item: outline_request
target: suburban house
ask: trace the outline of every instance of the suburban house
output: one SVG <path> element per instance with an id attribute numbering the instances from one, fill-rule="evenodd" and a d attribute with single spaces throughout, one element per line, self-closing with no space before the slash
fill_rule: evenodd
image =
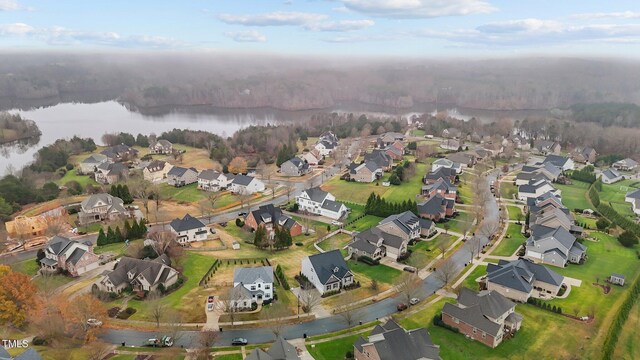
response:
<path id="1" fill-rule="evenodd" d="M 349 255 L 364 256 L 377 260 L 387 256 L 395 260 L 399 257 L 407 252 L 408 240 L 396 235 L 388 233 L 377 227 L 373 227 L 355 235 L 353 241 L 348 246 Z"/>
<path id="2" fill-rule="evenodd" d="M 366 161 L 360 164 L 352 163 L 349 167 L 349 177 L 352 181 L 370 183 L 382 177 L 383 175 L 383 171 L 377 163 L 373 161 Z"/>
<path id="3" fill-rule="evenodd" d="M 303 190 L 301 194 L 296 197 L 296 202 L 299 206 L 299 210 L 309 212 L 313 214 L 324 216 L 337 220 L 344 216 L 348 212 L 348 208 L 341 202 L 337 202 L 334 196 L 330 193 L 323 190 L 318 187 Z"/>
<path id="4" fill-rule="evenodd" d="M 359 337 L 354 344 L 354 356 L 355 360 L 441 360 L 439 354 L 440 350 L 439 346 L 434 345 L 429 334 L 425 328 L 421 328 L 408 331 L 401 327 L 394 320 L 389 320 L 388 322 L 376 325 L 367 338 Z"/>
<path id="5" fill-rule="evenodd" d="M 66 271 L 70 276 L 75 277 L 79 276 L 91 270 L 96 269 L 99 265 L 99 257 L 93 251 L 93 244 L 89 241 L 83 243 L 60 236 L 54 236 L 48 243 L 44 251 L 45 257 L 40 260 L 40 265 L 43 270 L 48 271 Z"/>
<path id="6" fill-rule="evenodd" d="M 457 298 L 457 304 L 445 303 L 442 312 L 442 321 L 447 325 L 459 330 L 464 335 L 471 339 L 478 341 L 490 347 L 495 348 L 501 343 L 505 335 L 514 333 L 520 329 L 522 321 L 522 316 L 514 311 L 517 305 L 496 291 L 484 291 L 477 293 L 465 287 L 462 287 Z"/>
<path id="7" fill-rule="evenodd" d="M 441 179 L 431 184 L 422 186 L 421 194 L 427 197 L 431 197 L 438 194 L 446 198 L 455 200 L 457 196 L 457 187 L 451 183 L 446 179 Z"/>
<path id="8" fill-rule="evenodd" d="M 185 186 L 194 183 L 198 181 L 198 171 L 194 168 L 186 168 L 182 167 L 174 166 L 167 173 L 167 183 L 172 186 L 179 187 Z"/>
<path id="9" fill-rule="evenodd" d="M 432 184 L 441 179 L 444 180 L 448 180 L 452 184 L 456 183 L 458 176 L 455 169 L 443 167 L 441 167 L 436 170 L 432 170 L 423 177 L 423 184 Z"/>
<path id="10" fill-rule="evenodd" d="M 556 266 L 561 267 L 565 267 L 568 262 L 573 263 L 580 263 L 585 260 L 587 248 L 577 241 L 576 237 L 562 227 L 554 228 L 538 225 L 532 229 L 532 234 L 526 242 L 526 249 L 525 256 L 534 261 Z"/>
<path id="11" fill-rule="evenodd" d="M 487 275 L 486 279 L 487 289 L 495 291 L 512 300 L 524 303 L 531 297 L 545 299 L 550 299 L 557 295 L 564 281 L 564 277 L 542 265 L 538 264 L 526 259 L 512 260 L 514 261 L 499 260 L 498 265 L 489 263 L 487 267 Z"/>
<path id="12" fill-rule="evenodd" d="M 170 163 L 160 160 L 152 160 L 148 165 L 143 168 L 143 178 L 148 181 L 154 183 L 158 183 L 163 181 L 167 178 L 169 171 L 174 167 Z"/>
<path id="13" fill-rule="evenodd" d="M 176 240 L 179 244 L 184 245 L 191 242 L 207 240 L 208 235 L 208 230 L 202 222 L 188 214 L 186 214 L 182 219 L 176 218 L 169 224 L 172 231 L 177 234 Z"/>
<path id="14" fill-rule="evenodd" d="M 600 178 L 604 184 L 612 184 L 619 181 L 622 181 L 624 178 L 618 171 L 612 168 L 603 171 L 600 175 L 601 175 Z"/>
<path id="15" fill-rule="evenodd" d="M 105 162 L 97 166 L 94 176 L 96 182 L 103 184 L 113 184 L 127 179 L 129 174 L 129 169 L 125 164 L 121 163 L 115 163 Z"/>
<path id="16" fill-rule="evenodd" d="M 463 142 L 456 139 L 444 139 L 440 144 L 440 148 L 447 150 L 456 151 L 457 151 L 463 146 L 464 146 Z"/>
<path id="17" fill-rule="evenodd" d="M 596 151 L 590 147 L 577 147 L 571 154 L 573 161 L 585 164 L 587 163 L 591 164 L 595 163 L 597 155 Z"/>
<path id="18" fill-rule="evenodd" d="M 12 357 L 6 349 L 2 346 L 0 346 L 0 360 L 43 360 L 42 356 L 32 347 L 28 348 L 24 351 L 18 355 Z"/>
<path id="19" fill-rule="evenodd" d="M 300 358 L 298 355 L 296 347 L 287 342 L 282 336 L 278 336 L 276 340 L 269 349 L 265 350 L 261 348 L 256 348 L 251 351 L 243 360 L 299 360 Z"/>
<path id="20" fill-rule="evenodd" d="M 124 144 L 120 144 L 118 145 L 112 146 L 102 151 L 101 154 L 109 158 L 112 162 L 116 162 L 130 160 L 136 157 L 139 152 L 135 149 L 130 147 Z"/>
<path id="21" fill-rule="evenodd" d="M 128 211 L 124 208 L 123 200 L 106 193 L 104 193 L 91 195 L 81 202 L 80 206 L 80 210 L 78 214 L 78 219 L 80 226 L 103 221 L 110 221 L 120 219 L 129 215 Z"/>
<path id="22" fill-rule="evenodd" d="M 386 154 L 394 160 L 400 160 L 403 158 L 404 154 L 404 146 L 401 142 L 396 142 L 391 145 L 387 146 L 384 151 Z"/>
<path id="23" fill-rule="evenodd" d="M 522 136 L 518 134 L 511 136 L 511 142 L 514 144 L 515 148 L 522 150 L 527 151 L 531 149 L 531 145 L 529 141 Z"/>
<path id="24" fill-rule="evenodd" d="M 547 155 L 552 154 L 559 155 L 561 150 L 561 145 L 557 142 L 550 141 L 544 140 L 535 140 L 532 149 L 534 153 L 543 155 Z"/>
<path id="25" fill-rule="evenodd" d="M 629 158 L 625 158 L 627 159 L 620 160 L 614 163 L 613 163 L 612 167 L 617 170 L 626 171 L 631 171 L 633 170 L 637 167 L 638 163 L 634 160 Z"/>
<path id="26" fill-rule="evenodd" d="M 230 187 L 231 192 L 235 194 L 253 194 L 257 192 L 261 192 L 265 190 L 265 184 L 261 181 L 251 176 L 238 174 L 233 177 Z"/>
<path id="27" fill-rule="evenodd" d="M 104 274 L 101 280 L 96 285 L 102 291 L 119 294 L 126 288 L 130 287 L 135 291 L 146 291 L 151 292 L 160 289 L 167 289 L 178 281 L 179 275 L 176 269 L 171 268 L 171 262 L 168 255 L 164 254 L 155 259 L 136 259 L 125 256 L 120 258 L 113 271 Z"/>
<path id="28" fill-rule="evenodd" d="M 442 137 L 447 138 L 458 138 L 461 136 L 461 132 L 459 129 L 455 128 L 446 128 L 448 129 L 444 129 L 442 133 Z"/>
<path id="29" fill-rule="evenodd" d="M 628 192 L 625 196 L 625 202 L 627 202 L 631 203 L 633 212 L 637 215 L 640 215 L 640 189 Z"/>
<path id="30" fill-rule="evenodd" d="M 292 237 L 302 234 L 302 225 L 283 213 L 281 209 L 271 204 L 266 204 L 253 211 L 248 214 L 245 220 L 245 225 L 255 230 L 260 226 L 264 226 L 268 233 L 270 238 L 273 238 L 275 234 L 275 226 L 279 226 L 288 230 Z"/>
<path id="31" fill-rule="evenodd" d="M 456 163 L 448 159 L 444 158 L 439 158 L 432 163 L 432 167 L 431 171 L 434 172 L 441 168 L 447 168 L 452 169 L 458 174 L 462 173 L 462 166 L 460 163 Z"/>
<path id="32" fill-rule="evenodd" d="M 34 216 L 30 217 L 24 216 L 17 216 L 11 221 L 7 221 L 5 224 L 7 234 L 10 238 L 23 239 L 33 238 L 37 237 L 44 236 L 48 226 L 46 219 L 42 216 Z"/>
<path id="33" fill-rule="evenodd" d="M 461 169 L 473 167 L 477 162 L 476 155 L 470 152 L 458 152 L 452 153 L 447 155 L 445 158 L 453 162 L 460 164 Z M 436 169 L 431 169 L 434 170 Z"/>
<path id="34" fill-rule="evenodd" d="M 326 156 L 330 154 L 334 151 L 337 146 L 337 143 L 335 143 L 326 139 L 322 139 L 322 140 L 319 139 L 314 148 L 318 151 L 321 156 Z"/>
<path id="35" fill-rule="evenodd" d="M 364 162 L 371 161 L 375 162 L 383 171 L 387 171 L 391 169 L 393 165 L 393 159 L 384 151 L 379 149 L 375 149 L 370 153 L 365 153 L 364 158 Z"/>
<path id="36" fill-rule="evenodd" d="M 418 238 L 422 236 L 427 237 L 433 234 L 435 230 L 435 224 L 430 220 L 420 218 L 408 210 L 402 213 L 391 215 L 380 221 L 377 227 L 384 231 L 401 237 L 410 241 Z"/>
<path id="37" fill-rule="evenodd" d="M 550 163 L 556 166 L 564 171 L 571 170 L 575 169 L 575 164 L 573 160 L 571 158 L 553 154 L 547 156 L 542 163 L 542 165 L 549 163 Z"/>
<path id="38" fill-rule="evenodd" d="M 95 172 L 98 166 L 108 161 L 107 156 L 100 154 L 94 154 L 81 161 L 78 167 L 80 174 L 91 174 Z"/>
<path id="39" fill-rule="evenodd" d="M 323 158 L 319 153 L 317 150 L 313 149 L 313 150 L 306 152 L 304 152 L 301 156 L 300 154 L 300 158 L 307 162 L 311 167 L 319 165 L 319 162 L 324 159 Z"/>
<path id="40" fill-rule="evenodd" d="M 573 216 L 567 208 L 563 207 L 557 207 L 551 203 L 547 205 L 537 209 L 537 211 L 530 211 L 529 221 L 528 225 L 531 229 L 537 226 L 545 226 L 551 228 L 556 228 L 561 227 L 573 234 L 582 234 L 583 228 L 576 225 Z"/>
<path id="41" fill-rule="evenodd" d="M 501 142 L 492 143 L 494 142 L 489 142 L 482 145 L 481 144 L 481 148 L 487 151 L 492 155 L 490 156 L 495 156 L 500 154 L 504 151 L 504 147 Z"/>
<path id="42" fill-rule="evenodd" d="M 388 132 L 383 134 L 378 137 L 379 141 L 380 142 L 385 146 L 386 146 L 390 145 L 398 141 L 403 141 L 405 137 L 405 135 L 401 133 L 395 132 Z"/>
<path id="43" fill-rule="evenodd" d="M 172 154 L 173 150 L 173 146 L 172 143 L 167 140 L 163 139 L 161 139 L 149 145 L 150 153 L 155 154 Z"/>
<path id="44" fill-rule="evenodd" d="M 247 291 L 238 292 L 239 294 L 248 293 L 250 303 L 249 307 L 255 303 L 269 303 L 273 300 L 274 288 L 274 277 L 273 268 L 270 266 L 263 266 L 261 267 L 254 267 L 244 268 L 246 267 L 235 268 L 234 272 L 233 283 L 234 288 L 239 286 L 244 288 Z M 243 299 L 232 299 L 235 300 L 245 300 Z M 247 307 L 245 303 L 242 307 Z"/>
<path id="45" fill-rule="evenodd" d="M 222 189 L 226 188 L 229 183 L 227 176 L 225 174 L 212 169 L 202 170 L 198 176 L 198 189 L 209 191 L 218 191 Z"/>
<path id="46" fill-rule="evenodd" d="M 336 249 L 330 251 L 309 256 L 302 259 L 301 264 L 301 274 L 307 278 L 316 288 L 322 294 L 332 291 L 337 291 L 354 283 L 354 275 L 348 267 L 340 251 Z"/>
<path id="47" fill-rule="evenodd" d="M 553 164 L 549 162 L 545 164 L 535 165 L 526 165 L 522 167 L 521 171 L 516 175 L 516 179 L 515 184 L 519 186 L 520 185 L 528 184 L 530 180 L 536 180 L 545 179 L 551 182 L 557 181 L 562 173 L 562 169 Z"/>
<path id="48" fill-rule="evenodd" d="M 280 169 L 281 174 L 287 176 L 302 176 L 310 172 L 310 168 L 309 164 L 303 159 L 299 157 L 294 157 L 281 164 Z"/>
<path id="49" fill-rule="evenodd" d="M 542 179 L 532 179 L 526 184 L 518 186 L 518 192 L 517 196 L 518 200 L 525 201 L 529 198 L 536 198 L 548 192 L 550 192 L 556 196 L 560 196 L 561 192 L 560 190 L 555 188 L 548 180 Z"/>
<path id="50" fill-rule="evenodd" d="M 417 204 L 417 208 L 418 212 L 421 217 L 429 219 L 433 221 L 439 221 L 452 216 L 455 212 L 455 200 L 446 198 L 438 194 L 436 194 L 425 201 L 425 202 Z"/>

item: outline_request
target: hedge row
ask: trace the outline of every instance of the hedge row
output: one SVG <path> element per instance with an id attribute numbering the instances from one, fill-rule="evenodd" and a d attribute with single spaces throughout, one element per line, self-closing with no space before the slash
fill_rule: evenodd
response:
<path id="1" fill-rule="evenodd" d="M 621 215 L 611 207 L 605 204 L 601 203 L 597 208 L 600 213 L 601 214 L 620 227 L 633 233 L 637 236 L 640 236 L 640 225 L 625 217 Z"/>
<path id="2" fill-rule="evenodd" d="M 605 339 L 602 350 L 604 360 L 612 359 L 619 336 L 626 321 L 633 307 L 640 297 L 640 278 L 636 278 L 631 290 L 616 314 Z"/>
<path id="3" fill-rule="evenodd" d="M 283 289 L 287 291 L 290 290 L 290 285 L 289 285 L 283 270 L 280 265 L 277 265 L 276 269 L 275 270 L 275 274 L 278 279 L 282 285 Z"/>

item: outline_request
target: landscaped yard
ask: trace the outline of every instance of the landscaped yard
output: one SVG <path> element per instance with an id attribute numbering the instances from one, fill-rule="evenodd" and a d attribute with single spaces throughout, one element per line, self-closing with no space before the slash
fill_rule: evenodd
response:
<path id="1" fill-rule="evenodd" d="M 472 273 L 467 276 L 463 282 L 462 282 L 460 287 L 466 287 L 471 289 L 475 291 L 479 291 L 479 286 L 477 281 L 476 280 L 480 277 L 486 275 L 486 272 L 487 266 L 483 265 L 478 265 L 472 272 Z"/>
<path id="2" fill-rule="evenodd" d="M 161 196 L 165 199 L 169 200 L 185 202 L 196 202 L 202 200 L 206 198 L 207 192 L 197 189 L 197 183 L 192 184 L 181 187 L 176 187 L 166 184 L 160 184 L 160 190 Z"/>
<path id="3" fill-rule="evenodd" d="M 383 218 L 377 216 L 371 215 L 367 215 L 352 224 L 348 225 L 347 229 L 351 231 L 355 231 L 360 232 L 368 229 L 372 227 L 377 225 Z"/>
<path id="4" fill-rule="evenodd" d="M 524 216 L 521 209 L 519 207 L 515 206 L 507 206 L 508 215 L 510 220 L 515 220 L 524 219 Z"/>
<path id="5" fill-rule="evenodd" d="M 572 185 L 554 184 L 557 189 L 561 190 L 561 195 L 562 201 L 565 206 L 571 210 L 576 209 L 587 209 L 593 207 L 587 199 L 587 192 L 590 184 L 583 182 L 572 180 Z"/>
<path id="6" fill-rule="evenodd" d="M 516 195 L 518 191 L 517 187 L 513 182 L 507 181 L 501 181 L 499 185 L 500 189 L 500 195 L 502 198 L 513 199 L 515 194 Z"/>
<path id="7" fill-rule="evenodd" d="M 76 169 L 74 169 L 67 171 L 64 176 L 55 182 L 59 185 L 64 185 L 70 181 L 77 181 L 81 185 L 83 189 L 89 184 L 95 185 L 99 184 L 92 178 L 94 177 L 87 175 L 76 175 Z"/>
<path id="8" fill-rule="evenodd" d="M 517 250 L 526 240 L 525 236 L 521 232 L 521 225 L 510 223 L 508 227 L 506 236 L 502 239 L 497 247 L 491 254 L 497 256 L 512 256 Z"/>
<path id="9" fill-rule="evenodd" d="M 339 249 L 342 253 L 345 257 L 348 253 L 347 249 L 344 248 L 347 244 L 351 242 L 352 237 L 349 234 L 339 233 L 319 243 L 318 242 L 318 246 L 325 251 L 333 250 L 334 249 Z"/>
<path id="10" fill-rule="evenodd" d="M 427 241 L 420 241 L 409 247 L 412 251 L 411 256 L 407 259 L 406 263 L 411 266 L 421 269 L 425 267 L 431 261 L 435 258 L 441 255 L 441 247 L 447 248 L 455 241 L 457 237 L 441 233 L 434 239 Z"/>
<path id="11" fill-rule="evenodd" d="M 38 270 L 39 268 L 35 258 L 31 258 L 33 259 L 30 259 L 15 263 L 11 265 L 10 266 L 12 270 L 16 272 L 20 272 L 30 276 L 34 276 Z"/>
<path id="12" fill-rule="evenodd" d="M 640 188 L 640 182 L 637 180 L 625 180 L 612 184 L 602 184 L 602 192 L 599 193 L 601 201 L 610 205 L 619 213 L 630 218 L 635 219 L 635 215 L 632 210 L 631 204 L 624 201 L 627 192 Z"/>
<path id="13" fill-rule="evenodd" d="M 311 356 L 317 360 L 330 360 L 343 359 L 347 351 L 353 351 L 353 345 L 360 336 L 364 336 L 366 338 L 368 331 L 363 333 L 349 336 L 334 340 L 306 346 Z"/>
<path id="14" fill-rule="evenodd" d="M 407 200 L 416 201 L 416 195 L 420 195 L 422 184 L 422 179 L 426 172 L 427 165 L 423 163 L 416 163 L 416 171 L 409 181 L 404 182 L 400 185 L 392 185 L 388 187 L 388 191 L 384 193 L 383 198 L 396 202 Z"/>
<path id="15" fill-rule="evenodd" d="M 436 226 L 442 229 L 446 229 L 448 226 L 448 231 L 450 231 L 462 234 L 466 229 L 468 233 L 471 233 L 471 225 L 473 220 L 473 216 L 471 213 L 463 212 L 458 212 L 457 216 L 448 220 L 448 221 L 441 223 L 436 223 Z"/>
<path id="16" fill-rule="evenodd" d="M 125 253 L 128 246 L 124 243 L 115 243 L 101 246 L 96 246 L 93 251 L 97 254 L 103 254 L 108 252 L 117 255 L 115 256 L 120 256 Z M 143 242 L 142 238 L 137 240 L 133 240 L 129 242 L 129 246 L 136 244 Z"/>
<path id="17" fill-rule="evenodd" d="M 363 275 L 370 279 L 376 279 L 379 283 L 393 284 L 402 273 L 402 271 L 382 264 L 378 265 L 369 265 L 362 262 L 357 262 L 349 259 L 348 264 L 349 268 L 355 273 L 356 280 L 360 280 L 362 274 Z"/>

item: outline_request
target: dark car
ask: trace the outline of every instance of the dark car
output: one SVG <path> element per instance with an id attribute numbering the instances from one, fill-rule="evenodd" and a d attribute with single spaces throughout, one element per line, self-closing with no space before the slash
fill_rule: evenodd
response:
<path id="1" fill-rule="evenodd" d="M 248 343 L 247 339 L 243 338 L 234 338 L 231 343 L 234 346 L 242 345 L 247 345 Z"/>
<path id="2" fill-rule="evenodd" d="M 414 273 L 416 272 L 416 268 L 411 266 L 406 266 L 402 269 L 405 271 L 410 273 Z"/>
<path id="3" fill-rule="evenodd" d="M 406 304 L 402 303 L 398 303 L 397 306 L 397 311 L 401 312 L 402 311 L 407 309 L 409 307 Z"/>
<path id="4" fill-rule="evenodd" d="M 246 212 L 242 211 L 244 212 L 240 212 L 239 211 L 238 216 L 246 216 L 247 214 L 247 212 Z"/>

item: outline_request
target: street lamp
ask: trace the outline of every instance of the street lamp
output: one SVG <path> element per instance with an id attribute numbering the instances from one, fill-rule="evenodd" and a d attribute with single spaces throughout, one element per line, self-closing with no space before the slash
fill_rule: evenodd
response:
<path id="1" fill-rule="evenodd" d="M 297 317 L 299 320 L 300 310 L 300 295 L 298 291 L 297 298 Z"/>

